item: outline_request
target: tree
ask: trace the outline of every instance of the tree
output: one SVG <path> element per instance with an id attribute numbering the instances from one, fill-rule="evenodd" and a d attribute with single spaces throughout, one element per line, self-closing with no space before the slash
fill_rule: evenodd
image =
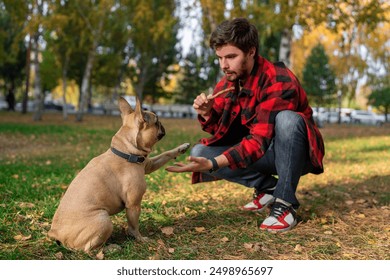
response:
<path id="1" fill-rule="evenodd" d="M 317 105 L 317 107 L 322 106 L 331 102 L 334 98 L 336 92 L 335 77 L 333 70 L 329 64 L 329 60 L 322 45 L 319 44 L 313 48 L 310 55 L 307 60 L 305 67 L 303 71 L 303 86 L 309 97 L 313 103 Z"/>
<path id="2" fill-rule="evenodd" d="M 384 113 L 386 122 L 388 121 L 387 115 L 390 113 L 390 87 L 388 86 L 373 91 L 370 95 L 368 99 L 368 103 L 373 106 L 377 108 L 382 112 Z"/>
<path id="3" fill-rule="evenodd" d="M 206 66 L 203 59 L 203 56 L 198 56 L 195 48 L 192 46 L 188 54 L 182 62 L 181 72 L 178 91 L 174 98 L 176 103 L 191 104 L 198 94 L 206 91 L 209 87 L 213 86 L 208 79 L 209 75 L 205 72 Z"/>
<path id="4" fill-rule="evenodd" d="M 23 37 L 20 36 L 22 29 L 19 25 L 15 23 L 15 18 L 11 18 L 10 12 L 0 5 L 0 77 L 4 79 L 4 88 L 7 95 L 7 100 L 15 100 L 15 91 L 17 87 L 21 85 L 25 75 L 26 53 L 27 51 L 24 42 Z M 14 108 L 14 102 L 10 102 L 9 107 L 12 111 Z"/>
<path id="5" fill-rule="evenodd" d="M 143 1 L 136 1 L 130 24 L 131 29 L 128 55 L 130 58 L 129 66 L 130 66 L 128 74 L 134 86 L 136 94 L 142 102 L 146 87 L 149 95 L 154 99 L 162 92 L 161 86 L 159 82 L 162 75 L 167 70 L 168 66 L 175 62 L 177 51 L 175 47 L 177 42 L 178 20 L 174 13 L 175 9 L 175 0 L 147 0 Z"/>

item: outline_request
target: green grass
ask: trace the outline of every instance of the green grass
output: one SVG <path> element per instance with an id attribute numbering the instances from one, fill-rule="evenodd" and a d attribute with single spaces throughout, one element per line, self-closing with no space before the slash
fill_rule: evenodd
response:
<path id="1" fill-rule="evenodd" d="M 124 213 L 113 216 L 114 232 L 106 245 L 117 244 L 121 249 L 103 254 L 105 259 L 333 259 L 390 259 L 390 186 L 390 127 L 329 126 L 322 129 L 326 146 L 325 173 L 320 175 L 307 175 L 302 178 L 297 193 L 302 205 L 298 212 L 301 220 L 295 229 L 287 233 L 274 235 L 256 229 L 267 214 L 244 213 L 237 208 L 250 200 L 252 190 L 224 181 L 192 185 L 190 174 L 173 174 L 161 169 L 147 176 L 148 189 L 143 200 L 140 221 L 141 233 L 150 238 L 148 243 L 139 243 L 124 234 L 126 219 Z M 96 255 L 90 255 L 65 249 L 46 237 L 51 221 L 63 193 L 78 171 L 84 167 L 90 159 L 108 149 L 112 137 L 120 125 L 120 117 L 88 117 L 84 123 L 62 120 L 60 115 L 52 115 L 40 123 L 30 122 L 30 116 L 0 112 L 0 259 L 68 259 L 73 260 L 94 259 Z M 195 143 L 204 135 L 195 120 L 162 119 L 168 135 L 156 145 L 153 155 L 186 142 Z M 173 228 L 174 234 L 168 235 L 163 233 L 165 227 Z M 186 154 L 176 159 L 184 162 Z"/>

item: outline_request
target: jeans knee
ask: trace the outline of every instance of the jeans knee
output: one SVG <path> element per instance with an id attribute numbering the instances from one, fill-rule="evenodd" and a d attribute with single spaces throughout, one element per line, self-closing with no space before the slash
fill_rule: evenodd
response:
<path id="1" fill-rule="evenodd" d="M 206 153 L 205 152 L 205 151 L 207 147 L 201 144 L 197 144 L 195 145 L 194 145 L 190 152 L 190 155 L 194 157 L 204 157 Z"/>
<path id="2" fill-rule="evenodd" d="M 275 133 L 280 135 L 281 134 L 287 136 L 285 137 L 290 137 L 289 133 L 290 134 L 294 132 L 305 128 L 305 123 L 302 117 L 297 113 L 293 111 L 287 110 L 278 113 L 275 119 Z"/>

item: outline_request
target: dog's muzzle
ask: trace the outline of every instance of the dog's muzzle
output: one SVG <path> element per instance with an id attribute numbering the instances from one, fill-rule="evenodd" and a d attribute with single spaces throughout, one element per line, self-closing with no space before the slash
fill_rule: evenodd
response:
<path id="1" fill-rule="evenodd" d="M 158 124 L 158 130 L 157 139 L 160 140 L 165 136 L 165 129 L 159 121 Z"/>

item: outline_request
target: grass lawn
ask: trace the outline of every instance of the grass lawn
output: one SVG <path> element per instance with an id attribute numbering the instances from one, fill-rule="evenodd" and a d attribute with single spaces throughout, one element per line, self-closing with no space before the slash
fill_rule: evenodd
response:
<path id="1" fill-rule="evenodd" d="M 325 173 L 318 175 L 308 175 L 302 178 L 297 193 L 302 206 L 299 210 L 300 222 L 294 230 L 281 234 L 272 234 L 258 230 L 259 224 L 267 215 L 242 212 L 237 208 L 251 200 L 252 190 L 226 181 L 190 185 L 190 174 L 173 174 L 161 169 L 147 176 L 148 188 L 143 200 L 140 221 L 141 233 L 151 240 L 147 243 L 138 243 L 124 234 L 126 223 L 124 212 L 113 216 L 114 233 L 107 243 L 108 250 L 91 255 L 66 249 L 47 238 L 52 217 L 66 188 L 77 173 L 92 158 L 107 150 L 110 145 L 111 138 L 120 126 L 120 116 L 86 116 L 84 122 L 76 123 L 72 117 L 65 122 L 59 114 L 46 114 L 41 122 L 32 122 L 32 116 L 16 113 L 0 112 L 0 260 L 31 260 L 52 259 L 75 260 L 102 258 L 107 259 L 138 259 L 185 260 L 208 259 L 325 260 L 390 260 L 390 126 L 374 127 L 362 126 L 330 125 L 321 129 L 326 144 Z M 162 119 L 167 135 L 156 146 L 153 154 L 170 149 L 184 142 L 196 143 L 198 139 L 204 136 L 195 120 L 183 119 Z M 185 154 L 176 160 L 185 160 Z"/>

